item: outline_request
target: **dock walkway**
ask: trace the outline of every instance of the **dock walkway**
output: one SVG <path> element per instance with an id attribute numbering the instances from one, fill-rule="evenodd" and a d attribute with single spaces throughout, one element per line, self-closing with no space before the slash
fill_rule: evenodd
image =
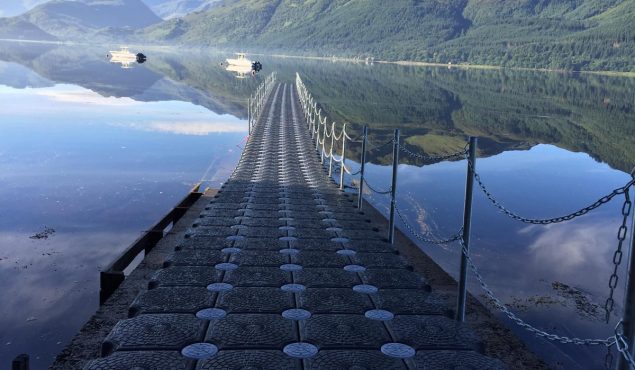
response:
<path id="1" fill-rule="evenodd" d="M 444 315 L 446 308 L 429 299 L 431 290 L 424 278 L 407 266 L 380 229 L 355 207 L 355 196 L 342 192 L 326 174 L 308 131 L 294 84 L 281 83 L 274 87 L 232 176 L 205 210 L 173 254 L 153 276 L 147 290 L 139 295 L 129 309 L 130 318 L 118 322 L 103 343 L 102 357 L 87 364 L 85 369 L 300 369 L 447 369 L 453 368 L 504 369 L 502 363 L 479 353 L 479 340 L 468 327 Z"/>

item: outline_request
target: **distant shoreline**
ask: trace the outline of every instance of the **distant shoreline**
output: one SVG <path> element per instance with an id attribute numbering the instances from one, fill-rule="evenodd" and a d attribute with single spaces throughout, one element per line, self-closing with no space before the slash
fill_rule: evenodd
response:
<path id="1" fill-rule="evenodd" d="M 428 62 L 416 61 L 394 61 L 376 60 L 372 63 L 381 64 L 389 64 L 407 66 L 436 67 L 464 69 L 499 70 L 527 71 L 574 74 L 590 74 L 610 76 L 635 78 L 635 72 L 607 71 L 591 71 L 583 70 L 577 71 L 558 69 L 520 67 L 509 67 L 492 65 L 470 64 L 466 63 L 460 64 L 449 64 Z M 252 55 L 257 55 L 284 58 L 335 61 L 347 62 L 359 64 L 365 64 L 365 60 L 352 58 L 338 57 L 328 57 L 308 56 L 277 54 L 271 54 L 249 53 Z"/>
<path id="2" fill-rule="evenodd" d="M 418 61 L 397 61 L 373 60 L 370 64 L 374 63 L 379 64 L 389 64 L 405 66 L 436 67 L 464 69 L 499 70 L 524 71 L 575 74 L 590 74 L 617 77 L 622 77 L 635 78 L 635 72 L 611 71 L 595 71 L 583 70 L 577 71 L 558 69 L 521 67 L 509 67 L 492 65 L 474 64 L 465 63 L 457 64 L 438 63 Z M 346 57 L 331 57 L 309 56 L 281 54 L 253 53 L 247 53 L 251 55 L 269 56 L 271 57 L 316 60 L 346 62 L 361 64 L 366 64 L 365 60 Z M 0 41 L 31 43 L 38 43 L 64 45 L 81 45 L 86 43 L 79 42 L 54 40 L 56 41 L 12 39 L 0 39 Z M 145 48 L 160 49 L 179 47 L 175 45 L 146 45 Z M 125 43 L 125 44 L 134 45 L 143 45 L 136 42 Z M 108 44 L 116 44 L 114 41 Z M 182 48 L 180 49 L 189 49 L 188 47 Z M 200 50 L 203 48 L 194 48 Z"/>

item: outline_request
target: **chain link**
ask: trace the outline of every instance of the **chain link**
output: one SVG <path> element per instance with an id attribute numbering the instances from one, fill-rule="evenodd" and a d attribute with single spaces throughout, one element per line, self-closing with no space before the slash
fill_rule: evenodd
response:
<path id="1" fill-rule="evenodd" d="M 529 324 L 520 318 L 515 314 L 496 297 L 482 277 L 475 264 L 471 258 L 462 238 L 460 238 L 459 241 L 461 245 L 463 255 L 466 257 L 469 266 L 478 281 L 481 288 L 486 294 L 494 306 L 504 314 L 511 320 L 521 327 L 538 336 L 550 340 L 565 344 L 588 345 L 604 345 L 608 346 L 612 345 L 616 342 L 615 337 L 612 336 L 605 339 L 583 339 L 575 337 L 568 337 L 546 332 L 535 327 Z"/>
<path id="2" fill-rule="evenodd" d="M 573 337 L 562 336 L 544 331 L 529 324 L 519 317 L 497 298 L 484 280 L 476 265 L 470 256 L 462 237 L 462 228 L 456 235 L 446 239 L 437 239 L 427 238 L 419 233 L 410 225 L 402 214 L 399 208 L 395 207 L 398 217 L 412 235 L 422 242 L 434 244 L 447 244 L 459 240 L 461 247 L 461 252 L 466 258 L 469 266 L 481 287 L 492 304 L 513 322 L 537 336 L 553 341 L 565 344 L 586 345 L 604 345 L 608 348 L 605 358 L 605 367 L 611 370 L 614 360 L 614 356 L 611 349 L 614 344 L 618 351 L 631 368 L 635 370 L 635 362 L 629 348 L 627 340 L 624 336 L 622 320 L 615 328 L 615 335 L 604 339 L 584 339 Z M 600 198 L 592 204 L 577 211 L 564 216 L 547 219 L 534 219 L 523 217 L 509 210 L 494 198 L 483 182 L 479 174 L 474 171 L 474 164 L 468 160 L 468 164 L 474 172 L 474 178 L 483 192 L 490 202 L 507 216 L 525 223 L 545 225 L 568 221 L 585 214 L 611 201 L 614 197 L 623 194 L 625 198 L 622 208 L 622 222 L 617 234 L 618 244 L 613 256 L 614 269 L 609 280 L 609 286 L 610 292 L 605 304 L 606 318 L 608 323 L 615 302 L 613 296 L 619 280 L 617 273 L 623 257 L 623 245 L 627 235 L 627 228 L 626 224 L 632 207 L 629 190 L 631 186 L 635 185 L 635 172 L 631 174 L 633 179 L 623 186 Z M 414 158 L 429 161 L 445 160 L 464 156 L 467 160 L 467 144 L 463 151 L 440 156 L 430 156 L 413 152 L 400 143 L 399 150 Z M 367 187 L 372 191 L 378 194 L 389 194 L 393 190 L 379 191 L 363 179 Z M 363 134 L 353 139 L 343 130 L 339 137 L 345 136 L 348 140 L 355 142 L 364 138 Z M 395 142 L 391 139 L 367 150 L 371 151 L 379 149 Z M 301 86 L 304 90 L 305 100 L 309 99 L 310 95 L 306 90 L 304 84 L 300 81 Z M 332 126 L 330 132 L 326 134 L 327 138 L 333 135 L 338 138 Z M 362 170 L 358 170 L 353 176 L 358 175 Z M 336 169 L 341 170 L 341 166 L 336 165 Z M 372 145 L 367 137 L 367 144 Z M 318 143 L 322 143 L 318 135 Z"/>
<path id="3" fill-rule="evenodd" d="M 558 223 L 571 220 L 578 217 L 586 214 L 591 211 L 596 209 L 612 200 L 616 196 L 625 193 L 629 188 L 635 184 L 635 178 L 622 187 L 614 189 L 611 193 L 600 198 L 595 202 L 588 206 L 567 215 L 548 219 L 532 219 L 521 216 L 509 210 L 493 197 L 483 182 L 480 176 L 474 169 L 473 163 L 468 159 L 468 164 L 474 173 L 474 177 L 480 188 L 485 195 L 490 201 L 496 207 L 505 214 L 514 219 L 524 223 L 543 225 Z"/>
<path id="4" fill-rule="evenodd" d="M 365 135 L 363 134 L 361 134 L 355 137 L 356 138 L 352 138 L 347 134 L 346 133 L 346 137 L 350 142 L 355 143 L 362 143 Z"/>
<path id="5" fill-rule="evenodd" d="M 398 216 L 409 232 L 417 239 L 425 243 L 439 245 L 448 244 L 458 240 L 462 237 L 462 233 L 463 229 L 461 228 L 457 234 L 451 237 L 444 239 L 437 239 L 427 238 L 415 231 L 413 227 L 407 222 L 405 218 L 402 214 L 398 207 L 394 206 Z"/>
<path id="6" fill-rule="evenodd" d="M 463 157 L 466 155 L 467 152 L 465 148 L 461 151 L 449 154 L 434 156 L 426 155 L 414 152 L 410 150 L 405 146 L 399 143 L 399 149 L 410 156 L 416 158 L 421 159 L 425 161 L 440 161 L 454 158 Z"/>
<path id="7" fill-rule="evenodd" d="M 394 138 L 392 138 L 387 141 L 379 145 L 369 148 L 367 146 L 367 152 L 369 152 L 380 149 L 390 144 L 394 143 Z M 367 139 L 367 143 L 371 145 L 370 140 Z"/>
<path id="8" fill-rule="evenodd" d="M 635 362 L 629 348 L 628 342 L 624 335 L 623 330 L 623 320 L 620 320 L 615 328 L 615 344 L 618 351 L 622 356 L 624 360 L 628 363 L 631 369 L 635 369 Z"/>
<path id="9" fill-rule="evenodd" d="M 389 190 L 383 191 L 379 191 L 369 184 L 366 178 L 363 179 L 365 180 L 363 180 L 367 187 L 372 191 L 378 194 L 384 195 L 389 194 L 392 192 L 392 188 L 387 189 Z"/>
<path id="10" fill-rule="evenodd" d="M 613 271 L 609 279 L 609 295 L 605 303 L 605 319 L 607 323 L 609 322 L 611 313 L 613 310 L 615 301 L 613 297 L 614 291 L 617 286 L 619 278 L 618 273 L 618 269 L 621 263 L 623 256 L 622 248 L 627 235 L 627 221 L 632 207 L 632 203 L 630 199 L 629 188 L 626 188 L 624 194 L 625 199 L 621 210 L 622 216 L 622 222 L 618 230 L 617 237 L 618 243 L 613 256 Z"/>

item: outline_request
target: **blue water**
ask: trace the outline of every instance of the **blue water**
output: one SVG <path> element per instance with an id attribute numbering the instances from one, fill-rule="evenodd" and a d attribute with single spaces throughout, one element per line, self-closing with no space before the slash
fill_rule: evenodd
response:
<path id="1" fill-rule="evenodd" d="M 635 119 L 632 97 L 635 80 L 628 79 L 505 71 L 472 71 L 263 58 L 264 73 L 241 80 L 218 65 L 224 56 L 148 50 L 148 62 L 126 70 L 102 58 L 103 48 L 93 50 L 45 45 L 0 44 L 0 290 L 0 364 L 7 364 L 17 353 L 30 353 L 34 368 L 45 368 L 97 308 L 99 271 L 174 205 L 200 180 L 214 189 L 227 179 L 237 162 L 247 134 L 246 100 L 267 73 L 276 70 L 280 78 L 291 81 L 298 70 L 331 120 L 349 122 L 353 132 L 368 123 L 373 143 L 383 142 L 399 127 L 404 138 L 450 137 L 447 146 L 461 149 L 467 134 L 480 136 L 477 170 L 495 197 L 515 212 L 534 218 L 554 217 L 577 210 L 627 182 L 633 158 Z M 541 226 L 524 225 L 503 215 L 475 188 L 471 251 L 474 259 L 493 291 L 521 317 L 532 324 L 560 335 L 608 338 L 622 309 L 625 262 L 621 264 L 616 310 L 609 324 L 602 322 L 620 217 L 621 197 L 589 214 L 564 224 Z M 440 238 L 455 234 L 461 228 L 466 170 L 465 160 L 422 165 L 403 154 L 398 173 L 398 205 L 414 229 Z M 603 365 L 605 349 L 549 344 L 508 323 L 511 328 L 554 368 L 595 369 Z M 391 148 L 369 155 L 368 180 L 381 190 L 389 187 Z M 455 278 L 458 272 L 459 255 L 457 246 L 419 245 Z M 381 211 L 388 212 L 387 196 L 365 194 Z M 28 238 L 48 227 L 56 231 L 45 240 Z M 469 290 L 487 304 L 472 274 Z M 350 158 L 360 154 L 353 144 Z M 426 144 L 412 150 L 427 150 Z"/>

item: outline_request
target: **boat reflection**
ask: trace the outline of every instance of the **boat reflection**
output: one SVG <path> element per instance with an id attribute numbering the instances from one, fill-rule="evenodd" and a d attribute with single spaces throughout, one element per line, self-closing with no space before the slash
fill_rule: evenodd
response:
<path id="1" fill-rule="evenodd" d="M 236 78 L 241 79 L 246 78 L 250 76 L 255 76 L 262 68 L 262 64 L 257 61 L 254 62 L 247 58 L 245 53 L 236 53 L 237 57 L 235 58 L 230 58 L 226 59 L 226 70 L 230 72 L 236 73 Z M 223 66 L 223 63 L 220 64 Z"/>
<path id="2" fill-rule="evenodd" d="M 147 58 L 144 54 L 140 53 L 135 54 L 129 51 L 129 47 L 122 47 L 117 51 L 109 51 L 108 57 L 110 58 L 110 62 L 113 63 L 121 64 L 121 68 L 126 69 L 132 68 L 135 63 L 141 64 L 145 62 Z"/>

